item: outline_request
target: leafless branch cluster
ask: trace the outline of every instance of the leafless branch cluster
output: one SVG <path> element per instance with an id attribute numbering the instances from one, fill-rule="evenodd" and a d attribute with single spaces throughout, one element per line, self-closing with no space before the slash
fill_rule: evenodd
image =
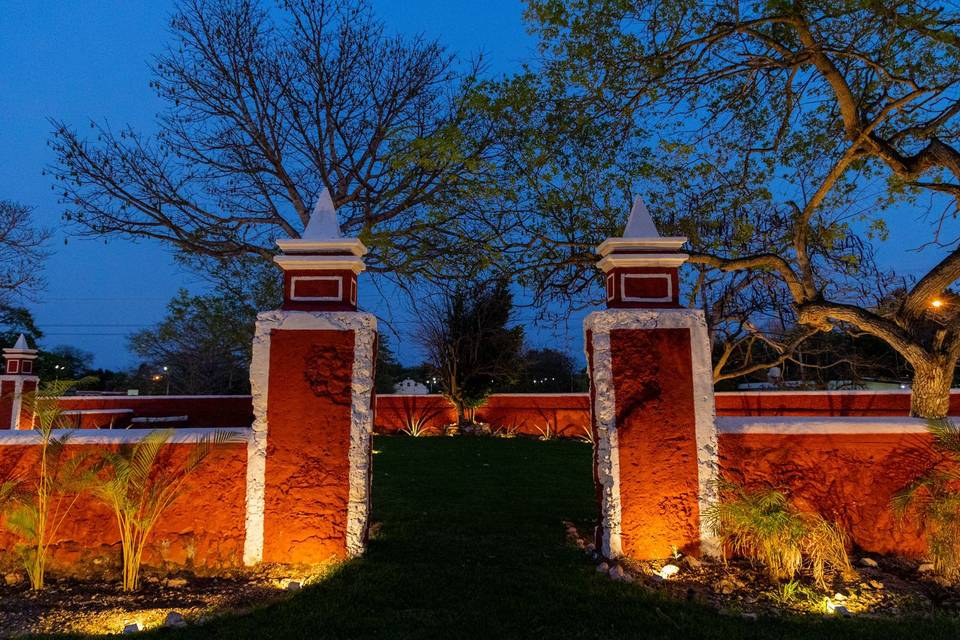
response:
<path id="1" fill-rule="evenodd" d="M 46 254 L 45 245 L 52 234 L 49 230 L 35 226 L 30 208 L 10 201 L 0 200 L 0 304 L 7 303 L 13 293 L 28 298 L 32 297 L 42 282 L 41 266 Z"/>

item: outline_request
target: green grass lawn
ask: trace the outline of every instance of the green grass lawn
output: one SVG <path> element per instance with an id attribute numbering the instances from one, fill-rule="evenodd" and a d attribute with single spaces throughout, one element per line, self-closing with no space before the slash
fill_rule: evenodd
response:
<path id="1" fill-rule="evenodd" d="M 960 625 L 950 620 L 844 620 L 815 617 L 803 621 L 751 620 L 722 616 L 704 607 L 657 598 L 634 585 L 615 582 L 597 573 L 583 553 L 565 543 L 562 519 L 585 525 L 592 520 L 595 511 L 588 446 L 577 442 L 542 442 L 520 439 L 377 437 L 375 441 L 374 519 L 383 525 L 364 558 L 345 565 L 328 580 L 304 589 L 290 600 L 246 615 L 221 619 L 200 627 L 156 633 L 163 638 L 582 638 L 925 638 L 959 637 Z"/>

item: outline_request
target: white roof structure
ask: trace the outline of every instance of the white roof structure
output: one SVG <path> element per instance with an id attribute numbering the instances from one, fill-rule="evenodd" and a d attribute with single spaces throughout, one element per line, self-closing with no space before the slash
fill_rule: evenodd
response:
<path id="1" fill-rule="evenodd" d="M 367 253 L 367 249 L 359 239 L 342 237 L 334 204 L 328 189 L 324 188 L 318 197 L 310 218 L 300 238 L 276 240 L 283 254 L 274 257 L 274 261 L 285 270 L 310 269 L 350 269 L 357 273 L 365 269 L 361 257 Z"/>
<path id="2" fill-rule="evenodd" d="M 302 240 L 330 240 L 342 238 L 334 204 L 328 189 L 324 188 L 318 197 L 307 225 L 301 237 Z"/>
<path id="3" fill-rule="evenodd" d="M 13 347 L 3 348 L 3 355 L 9 358 L 28 359 L 32 359 L 36 358 L 37 350 L 30 348 L 24 334 L 22 332 L 18 337 L 18 338 Z"/>
<path id="4" fill-rule="evenodd" d="M 613 254 L 625 254 L 636 253 L 651 254 L 642 259 L 634 259 L 635 264 L 629 264 L 626 255 L 616 260 L 624 266 L 676 266 L 686 260 L 686 254 L 676 253 L 688 239 L 684 237 L 662 237 L 639 194 L 635 199 L 622 237 L 608 238 L 597 247 L 597 252 L 603 257 Z M 602 268 L 606 262 L 601 261 Z"/>
<path id="5" fill-rule="evenodd" d="M 634 201 L 623 236 L 625 238 L 658 238 L 660 235 L 640 195 L 637 195 Z"/>

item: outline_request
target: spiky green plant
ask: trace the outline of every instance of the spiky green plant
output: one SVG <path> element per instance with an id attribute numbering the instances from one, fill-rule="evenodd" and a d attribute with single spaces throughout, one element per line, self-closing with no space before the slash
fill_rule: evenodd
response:
<path id="1" fill-rule="evenodd" d="M 720 500 L 705 513 L 709 526 L 722 544 L 724 551 L 729 547 L 734 553 L 762 563 L 772 581 L 792 580 L 802 568 L 808 567 L 817 584 L 825 588 L 827 566 L 847 576 L 854 574 L 846 551 L 847 539 L 841 530 L 818 514 L 801 511 L 792 505 L 784 493 L 771 489 L 749 491 L 735 484 L 722 482 L 720 486 Z"/>
<path id="2" fill-rule="evenodd" d="M 122 587 L 126 592 L 138 589 L 142 556 L 148 538 L 165 511 L 183 492 L 187 478 L 196 471 L 216 448 L 226 443 L 240 441 L 239 433 L 225 431 L 217 431 L 203 436 L 193 444 L 185 460 L 177 465 L 162 457 L 161 453 L 175 433 L 172 429 L 151 431 L 135 443 L 121 445 L 116 452 L 105 452 L 95 494 L 114 511 L 120 534 L 123 564 Z"/>
<path id="3" fill-rule="evenodd" d="M 57 400 L 77 383 L 73 381 L 58 381 L 44 385 L 36 391 L 24 394 L 23 401 L 25 410 L 34 416 L 34 430 L 39 436 L 39 450 L 35 477 L 17 482 L 6 490 L 13 505 L 5 520 L 6 527 L 21 538 L 15 548 L 27 573 L 32 589 L 39 590 L 44 587 L 46 567 L 51 545 L 80 495 L 89 487 L 93 477 L 87 455 L 74 451 L 68 454 L 66 448 L 71 431 L 60 431 L 67 424 Z"/>
<path id="4" fill-rule="evenodd" d="M 954 581 L 960 579 L 960 490 L 960 428 L 949 419 L 929 421 L 928 429 L 933 438 L 933 456 L 940 461 L 928 471 L 896 493 L 892 500 L 892 508 L 902 521 L 912 515 L 916 515 L 925 534 L 928 553 L 934 565 L 935 571 L 947 579 Z"/>

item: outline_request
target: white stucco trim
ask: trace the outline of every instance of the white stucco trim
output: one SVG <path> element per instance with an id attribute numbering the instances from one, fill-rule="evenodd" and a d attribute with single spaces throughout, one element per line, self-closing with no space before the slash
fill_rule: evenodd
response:
<path id="1" fill-rule="evenodd" d="M 613 379 L 609 332 L 594 330 L 591 338 L 592 358 L 590 376 L 595 395 L 595 421 L 596 435 L 594 444 L 597 468 L 597 479 L 601 486 L 600 552 L 607 558 L 616 558 L 622 556 L 621 531 L 622 514 L 620 486 L 620 469 L 618 439 L 616 427 L 615 394 Z M 585 323 L 585 330 L 592 329 L 590 321 L 594 314 L 590 314 Z"/>
<path id="2" fill-rule="evenodd" d="M 716 418 L 718 431 L 722 434 L 810 435 L 883 435 L 920 434 L 928 432 L 928 421 L 920 418 L 903 417 L 834 417 L 812 416 L 760 416 L 754 417 L 722 416 Z"/>
<path id="3" fill-rule="evenodd" d="M 68 416 L 85 415 L 102 415 L 125 414 L 135 413 L 133 409 L 73 409 L 71 410 L 65 410 L 60 412 L 60 415 Z"/>
<path id="4" fill-rule="evenodd" d="M 352 556 L 362 552 L 369 509 L 369 450 L 373 421 L 370 405 L 373 382 L 374 337 L 376 333 L 376 318 L 371 314 L 355 312 L 319 312 L 274 310 L 259 314 L 256 323 L 250 371 L 252 403 L 254 418 L 248 448 L 246 498 L 246 534 L 244 548 L 244 563 L 249 566 L 259 563 L 263 557 L 266 455 L 267 436 L 269 427 L 267 415 L 271 332 L 275 330 L 332 330 L 356 332 L 353 374 L 352 420 L 349 453 L 349 475 L 350 489 L 348 501 L 347 550 Z"/>
<path id="5" fill-rule="evenodd" d="M 343 280 L 342 276 L 295 276 L 291 278 L 291 287 L 290 300 L 295 301 L 309 301 L 332 302 L 338 302 L 343 300 Z M 310 282 L 317 281 L 336 282 L 337 288 L 337 294 L 334 296 L 298 296 L 296 292 L 298 282 Z"/>
<path id="6" fill-rule="evenodd" d="M 673 268 L 681 266 L 688 258 L 688 254 L 676 253 L 648 253 L 646 254 L 609 254 L 598 262 L 598 267 L 605 273 L 615 268 L 652 267 L 662 267 Z"/>
<path id="7" fill-rule="evenodd" d="M 139 441 L 155 430 L 152 429 L 54 429 L 53 433 L 54 437 L 61 438 L 68 435 L 69 445 L 96 445 L 134 443 Z M 252 431 L 244 426 L 233 428 L 183 428 L 175 429 L 169 444 L 189 444 L 199 442 L 203 437 L 222 432 L 236 434 L 240 443 L 248 437 Z M 0 446 L 15 446 L 36 445 L 40 443 L 40 435 L 35 429 L 16 431 L 0 431 Z"/>
<path id="8" fill-rule="evenodd" d="M 12 404 L 10 420 L 10 430 L 18 430 L 21 428 L 20 423 L 20 419 L 23 403 L 23 377 L 17 376 L 14 381 L 14 390 L 12 398 Z"/>
<path id="9" fill-rule="evenodd" d="M 371 506 L 370 475 L 371 438 L 374 426 L 374 410 L 372 399 L 376 350 L 376 318 L 369 314 L 354 313 L 367 321 L 365 326 L 355 328 L 354 361 L 352 371 L 352 420 L 350 433 L 349 462 L 349 488 L 346 539 L 347 554 L 351 557 L 360 556 L 365 550 L 369 515 Z"/>
<path id="10" fill-rule="evenodd" d="M 604 360 L 610 362 L 609 332 L 614 329 L 690 329 L 691 353 L 698 470 L 701 553 L 710 556 L 719 555 L 719 549 L 703 514 L 716 503 L 719 465 L 710 343 L 704 316 L 701 310 L 683 309 L 610 309 L 591 313 L 585 320 L 585 329 L 594 332 L 594 358 L 599 364 L 597 346 L 605 346 Z M 595 365 L 593 374 L 609 376 L 606 388 L 595 384 L 598 427 L 602 422 L 600 415 L 601 393 L 613 401 L 612 369 L 604 372 Z M 620 508 L 618 495 L 615 507 Z M 614 432 L 617 426 L 613 425 L 609 429 Z M 616 468 L 619 474 L 619 457 Z"/>

